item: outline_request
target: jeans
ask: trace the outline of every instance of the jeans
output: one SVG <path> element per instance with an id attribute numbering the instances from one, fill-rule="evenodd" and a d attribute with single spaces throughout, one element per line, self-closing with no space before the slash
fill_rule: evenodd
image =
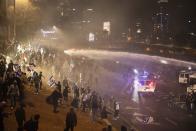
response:
<path id="1" fill-rule="evenodd" d="M 11 95 L 10 98 L 11 103 L 11 107 L 15 107 L 16 105 L 16 95 Z"/>
<path id="2" fill-rule="evenodd" d="M 54 102 L 53 105 L 53 112 L 57 112 L 58 104 L 58 102 Z"/>
<path id="3" fill-rule="evenodd" d="M 35 83 L 35 93 L 39 93 L 39 84 Z"/>
<path id="4" fill-rule="evenodd" d="M 92 111 L 92 121 L 96 121 L 97 113 L 97 108 L 93 108 Z"/>

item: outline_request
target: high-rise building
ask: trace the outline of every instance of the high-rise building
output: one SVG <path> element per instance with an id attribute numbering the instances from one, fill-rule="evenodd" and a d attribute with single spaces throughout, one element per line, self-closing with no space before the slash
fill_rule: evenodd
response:
<path id="1" fill-rule="evenodd" d="M 159 0 L 157 3 L 157 8 L 158 6 L 156 13 L 155 12 L 152 19 L 153 21 L 153 35 L 152 33 L 153 41 L 156 42 L 167 42 L 169 38 L 169 22 L 168 5 L 168 0 Z"/>
<path id="2" fill-rule="evenodd" d="M 144 32 L 144 25 L 143 18 L 137 18 L 135 22 L 134 31 L 134 38 L 136 42 L 140 42 L 144 41 L 145 37 Z"/>

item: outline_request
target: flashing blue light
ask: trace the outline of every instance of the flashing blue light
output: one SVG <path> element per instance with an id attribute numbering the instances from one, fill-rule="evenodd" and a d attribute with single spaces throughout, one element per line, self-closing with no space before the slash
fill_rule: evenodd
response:
<path id="1" fill-rule="evenodd" d="M 146 71 L 144 71 L 144 75 L 147 76 L 150 74 Z"/>
<path id="2" fill-rule="evenodd" d="M 143 75 L 140 77 L 144 78 L 148 78 L 148 75 Z"/>

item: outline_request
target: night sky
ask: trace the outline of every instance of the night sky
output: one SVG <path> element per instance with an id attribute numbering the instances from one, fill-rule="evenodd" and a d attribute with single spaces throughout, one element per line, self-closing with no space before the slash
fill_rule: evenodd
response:
<path id="1" fill-rule="evenodd" d="M 116 16 L 117 20 L 119 18 L 123 19 L 127 22 L 134 22 L 136 18 L 140 17 L 144 18 L 146 22 L 151 21 L 152 17 L 152 14 L 157 12 L 158 8 L 157 0 L 68 0 L 73 8 L 82 9 L 80 10 L 87 8 L 93 8 L 96 10 L 100 17 L 106 17 L 110 18 L 111 17 L 115 18 Z M 184 17 L 191 17 L 189 18 L 194 19 L 196 18 L 196 14 L 195 1 L 193 0 L 167 0 L 169 1 L 168 6 L 168 12 L 173 18 Z M 55 1 L 67 1 L 65 0 L 39 0 L 41 1 L 45 1 L 47 2 L 43 4 L 46 6 L 48 5 L 55 6 L 57 2 Z"/>
<path id="2" fill-rule="evenodd" d="M 114 21 L 118 21 L 118 23 L 122 23 L 126 26 L 133 25 L 138 17 L 140 18 L 140 17 L 144 19 L 145 26 L 148 27 L 150 23 L 151 25 L 152 23 L 152 15 L 156 13 L 159 9 L 159 5 L 156 0 L 72 0 L 71 2 L 74 7 L 79 8 L 94 8 L 99 13 L 98 17 L 101 19 L 113 19 Z M 169 21 L 170 25 L 172 28 L 175 24 L 176 26 L 177 28 L 186 25 L 186 21 L 190 20 L 192 21 L 192 25 L 196 25 L 195 23 L 196 15 L 195 1 L 193 0 L 169 0 L 169 2 L 167 6 L 168 7 Z M 179 25 L 176 25 L 177 20 Z"/>

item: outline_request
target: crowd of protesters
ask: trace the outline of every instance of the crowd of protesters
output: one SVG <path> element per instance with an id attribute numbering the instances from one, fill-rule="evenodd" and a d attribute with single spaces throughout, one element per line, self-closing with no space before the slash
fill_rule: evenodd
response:
<path id="1" fill-rule="evenodd" d="M 107 110 L 106 106 L 108 106 L 105 102 L 103 97 L 100 96 L 97 92 L 92 90 L 90 87 L 85 87 L 87 88 L 77 86 L 77 84 L 72 84 L 66 79 L 63 80 L 63 83 L 62 87 L 60 81 L 57 82 L 55 86 L 55 88 L 51 95 L 49 96 L 48 97 L 46 101 L 51 104 L 53 105 L 53 112 L 56 113 L 58 112 L 58 105 L 59 107 L 62 103 L 62 100 L 65 105 L 68 101 L 68 92 L 72 97 L 73 95 L 71 102 L 71 106 L 75 108 L 76 109 L 81 109 L 81 111 L 85 112 L 89 112 L 92 119 L 92 121 L 96 121 L 98 117 L 104 119 L 106 119 L 108 115 L 109 114 L 113 114 L 111 112 L 109 113 Z M 111 101 L 110 105 L 113 104 L 112 108 L 113 108 L 114 119 L 118 119 L 119 117 L 119 102 L 115 101 Z"/>
<path id="2" fill-rule="evenodd" d="M 58 114 L 58 106 L 61 106 L 63 104 L 68 106 L 68 101 L 70 98 L 72 108 L 70 110 L 67 114 L 66 119 L 66 126 L 65 130 L 73 130 L 77 123 L 77 114 L 73 111 L 81 109 L 81 111 L 90 113 L 91 119 L 94 123 L 99 119 L 107 119 L 109 114 L 113 114 L 115 120 L 119 118 L 119 104 L 116 100 L 111 103 L 114 112 L 109 112 L 105 101 L 97 92 L 92 90 L 89 86 L 84 87 L 85 76 L 86 79 L 91 78 L 93 73 L 87 77 L 83 71 L 76 67 L 81 65 L 81 63 L 85 64 L 84 58 L 82 61 L 75 61 L 74 65 L 73 63 L 74 60 L 68 57 L 68 61 L 69 67 L 67 73 L 63 72 L 61 75 L 61 70 L 65 70 L 65 62 L 62 68 L 58 67 L 62 64 L 56 64 L 57 59 L 54 58 L 59 54 L 48 52 L 43 52 L 40 50 L 37 51 L 33 50 L 19 50 L 15 57 L 15 63 L 11 60 L 7 64 L 7 59 L 3 56 L 1 56 L 0 61 L 0 117 L 0 130 L 4 131 L 4 118 L 9 116 L 10 113 L 5 111 L 5 105 L 9 105 L 10 109 L 14 111 L 19 131 L 25 130 L 30 131 L 37 131 L 39 122 L 40 114 L 33 114 L 29 120 L 26 120 L 24 98 L 25 95 L 24 90 L 24 85 L 30 83 L 31 88 L 32 86 L 37 96 L 42 88 L 42 81 L 43 76 L 42 72 L 37 72 L 33 69 L 37 66 L 43 65 L 47 67 L 51 67 L 56 77 L 59 76 L 60 81 L 53 80 L 52 84 L 48 86 L 55 88 L 47 101 L 53 105 L 53 112 Z M 90 80 L 85 82 L 92 87 L 92 81 Z M 62 75 L 63 74 L 69 77 L 69 80 Z M 61 80 L 63 76 L 65 79 Z M 79 78 L 76 76 L 79 74 Z M 73 97 L 69 97 L 70 94 Z"/>
<path id="3" fill-rule="evenodd" d="M 35 114 L 31 116 L 33 117 L 28 121 L 26 121 L 26 117 L 24 107 L 24 84 L 27 82 L 25 78 L 26 78 L 26 73 L 24 72 L 22 72 L 21 67 L 19 64 L 15 63 L 11 60 L 10 61 L 7 65 L 6 60 L 6 58 L 5 57 L 1 55 L 0 62 L 0 127 L 1 131 L 3 131 L 5 130 L 4 123 L 4 118 L 7 117 L 13 113 L 11 112 L 6 112 L 5 109 L 6 106 L 10 106 L 10 109 L 14 111 L 15 111 L 15 116 L 18 127 L 18 131 L 22 131 L 24 128 L 28 131 L 34 131 L 38 130 L 39 114 Z M 16 109 L 17 106 L 15 105 L 21 105 L 17 108 Z"/>

